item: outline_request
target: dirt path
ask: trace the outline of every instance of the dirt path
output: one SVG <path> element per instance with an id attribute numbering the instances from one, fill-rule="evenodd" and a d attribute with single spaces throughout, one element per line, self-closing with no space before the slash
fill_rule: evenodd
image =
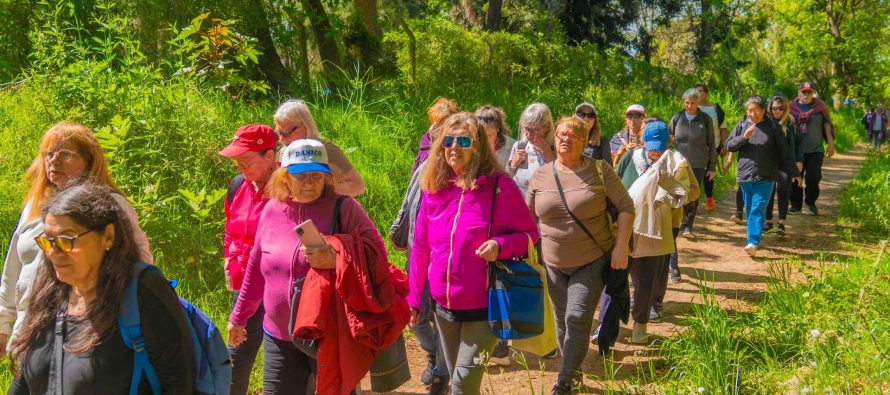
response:
<path id="1" fill-rule="evenodd" d="M 807 261 L 815 261 L 823 251 L 839 251 L 836 247 L 838 197 L 841 189 L 854 178 L 865 156 L 864 149 L 826 159 L 824 166 L 821 195 L 818 201 L 820 216 L 788 215 L 786 236 L 771 234 L 765 235 L 757 259 L 752 259 L 741 250 L 745 243 L 745 227 L 728 221 L 735 209 L 735 188 L 719 197 L 716 212 L 703 212 L 696 220 L 696 238 L 692 241 L 684 239 L 679 240 L 680 263 L 683 280 L 677 284 L 670 283 L 664 304 L 664 317 L 660 323 L 649 323 L 649 330 L 655 340 L 671 336 L 682 329 L 681 320 L 694 303 L 701 303 L 698 287 L 704 279 L 713 290 L 721 306 L 727 309 L 749 310 L 766 289 L 769 261 L 796 255 Z M 486 394 L 523 394 L 549 392 L 556 379 L 560 359 L 540 360 L 534 356 L 528 356 L 529 373 L 516 362 L 505 368 L 491 368 L 483 381 L 482 392 Z M 612 356 L 617 373 L 612 376 L 620 380 L 636 373 L 635 362 L 645 358 L 650 347 L 630 345 L 623 338 L 630 336 L 631 324 L 622 326 L 621 333 Z M 409 361 L 414 377 L 399 389 L 398 394 L 425 394 L 429 391 L 419 381 L 419 375 L 426 363 L 426 357 L 413 338 L 408 338 Z M 600 378 L 607 376 L 596 346 L 591 344 L 582 369 L 589 376 Z M 602 384 L 598 380 L 584 379 L 592 393 L 602 393 Z M 362 388 L 371 388 L 367 379 L 362 384 Z M 543 363 L 543 370 L 539 368 L 539 362 Z"/>

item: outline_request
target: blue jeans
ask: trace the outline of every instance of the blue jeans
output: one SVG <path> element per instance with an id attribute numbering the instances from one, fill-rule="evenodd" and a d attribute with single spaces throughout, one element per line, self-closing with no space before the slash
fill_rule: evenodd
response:
<path id="1" fill-rule="evenodd" d="M 747 220 L 747 242 L 759 247 L 762 237 L 766 206 L 775 184 L 775 181 L 747 181 L 740 183 L 745 205 L 748 209 Z"/>

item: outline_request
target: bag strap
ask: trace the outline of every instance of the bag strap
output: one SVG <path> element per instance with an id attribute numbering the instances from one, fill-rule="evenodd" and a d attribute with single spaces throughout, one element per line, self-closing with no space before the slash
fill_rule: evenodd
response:
<path id="1" fill-rule="evenodd" d="M 329 235 L 337 234 L 341 233 L 341 228 L 340 221 L 341 213 L 340 215 L 341 208 L 343 201 L 348 197 L 345 195 L 340 195 L 336 201 L 334 207 Z"/>
<path id="2" fill-rule="evenodd" d="M 137 395 L 143 373 L 148 380 L 153 393 L 157 395 L 161 394 L 162 390 L 158 376 L 150 361 L 146 348 L 141 326 L 141 322 L 137 291 L 139 278 L 145 270 L 154 270 L 159 271 L 158 267 L 142 263 L 138 263 L 134 266 L 132 275 L 125 290 L 121 308 L 118 318 L 118 326 L 124 344 L 134 352 L 134 364 L 129 391 L 129 395 Z"/>
<path id="3" fill-rule="evenodd" d="M 227 204 L 230 206 L 234 199 L 235 195 L 237 191 L 240 187 L 246 180 L 243 175 L 239 173 L 239 174 L 234 177 L 230 181 L 228 185 L 226 200 Z"/>
<path id="4" fill-rule="evenodd" d="M 500 177 L 499 178 L 496 172 L 493 176 L 494 180 L 493 185 L 492 200 L 490 218 L 488 226 L 487 235 L 486 241 L 491 239 L 492 233 L 492 227 L 494 220 L 495 209 L 496 205 L 497 193 L 498 184 Z"/>
<path id="5" fill-rule="evenodd" d="M 562 185 L 561 184 L 556 168 L 556 164 L 555 162 L 551 164 L 554 178 L 556 183 L 560 198 L 565 210 L 570 216 L 573 220 L 584 232 L 606 255 L 607 250 L 604 248 L 602 246 L 589 231 L 586 227 L 575 215 L 570 209 L 567 203 Z M 605 214 L 600 215 L 604 215 L 608 213 L 606 210 Z"/>
<path id="6" fill-rule="evenodd" d="M 49 383 L 47 393 L 53 395 L 59 395 L 63 394 L 63 377 L 64 343 L 67 315 L 67 309 L 68 303 L 66 297 L 62 302 L 59 311 L 56 316 L 55 321 L 53 345 L 53 355 L 50 366 Z"/>

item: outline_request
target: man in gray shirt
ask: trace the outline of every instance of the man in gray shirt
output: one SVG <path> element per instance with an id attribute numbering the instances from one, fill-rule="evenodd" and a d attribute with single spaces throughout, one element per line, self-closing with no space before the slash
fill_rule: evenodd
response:
<path id="1" fill-rule="evenodd" d="M 819 197 L 823 160 L 826 155 L 830 158 L 834 155 L 834 133 L 832 121 L 826 103 L 814 97 L 814 87 L 812 83 L 807 81 L 800 84 L 798 97 L 792 100 L 790 108 L 795 120 L 795 132 L 800 134 L 800 144 L 798 145 L 796 161 L 805 181 L 805 188 L 793 184 L 790 196 L 791 207 L 789 212 L 800 212 L 805 202 L 808 215 L 818 215 L 816 201 Z M 827 150 L 823 144 L 827 144 Z"/>

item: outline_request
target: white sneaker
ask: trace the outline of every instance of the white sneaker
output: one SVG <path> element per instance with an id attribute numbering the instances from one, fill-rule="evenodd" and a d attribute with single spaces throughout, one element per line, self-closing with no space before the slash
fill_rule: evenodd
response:
<path id="1" fill-rule="evenodd" d="M 631 339 L 630 337 L 629 341 L 630 343 L 637 344 L 647 344 L 649 339 L 647 332 L 647 324 L 642 324 L 634 323 Z"/>
<path id="2" fill-rule="evenodd" d="M 744 248 L 744 250 L 749 256 L 754 257 L 756 256 L 757 246 L 753 244 L 749 243 Z"/>

